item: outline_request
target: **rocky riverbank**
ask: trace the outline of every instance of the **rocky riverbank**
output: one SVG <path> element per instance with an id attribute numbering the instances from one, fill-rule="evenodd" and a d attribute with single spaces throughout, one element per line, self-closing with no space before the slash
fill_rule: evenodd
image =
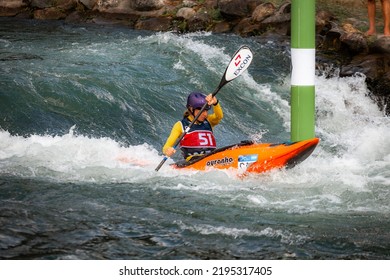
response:
<path id="1" fill-rule="evenodd" d="M 259 0 L 55 0 L 0 0 L 0 16 L 49 20 L 64 20 L 71 23 L 115 24 L 143 30 L 185 32 L 208 31 L 219 33 L 234 33 L 244 37 L 253 36 L 277 36 L 289 44 L 291 9 L 291 1 L 286 1 L 277 6 L 271 2 Z M 351 18 L 341 22 L 329 11 L 317 9 L 316 20 L 316 32 L 317 64 L 319 69 L 330 64 L 340 69 L 339 76 L 348 76 L 363 73 L 366 77 L 366 82 L 372 93 L 371 97 L 386 114 L 390 116 L 390 37 L 366 37 L 363 32 L 357 29 L 359 25 L 359 19 Z"/>

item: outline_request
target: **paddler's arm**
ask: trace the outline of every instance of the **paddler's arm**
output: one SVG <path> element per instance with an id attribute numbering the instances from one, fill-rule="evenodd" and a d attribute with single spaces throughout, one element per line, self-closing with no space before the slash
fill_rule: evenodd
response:
<path id="1" fill-rule="evenodd" d="M 219 100 L 217 100 L 217 103 L 213 105 L 213 114 L 209 115 L 208 118 L 207 118 L 212 127 L 213 127 L 219 123 L 223 118 L 223 111 L 221 106 Z"/>
<path id="2" fill-rule="evenodd" d="M 173 127 L 169 136 L 162 150 L 163 154 L 169 157 L 171 157 L 176 151 L 173 147 L 177 139 L 181 136 L 182 132 L 182 126 L 180 121 L 178 121 Z"/>

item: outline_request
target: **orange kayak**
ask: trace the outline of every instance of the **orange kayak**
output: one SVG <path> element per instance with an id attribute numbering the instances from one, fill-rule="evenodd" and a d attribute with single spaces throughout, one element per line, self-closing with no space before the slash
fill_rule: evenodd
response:
<path id="1" fill-rule="evenodd" d="M 256 143 L 247 141 L 217 149 L 207 155 L 188 161 L 182 161 L 171 165 L 178 169 L 185 169 L 206 170 L 210 168 L 223 169 L 233 168 L 243 172 L 260 173 L 276 168 L 290 168 L 306 159 L 313 151 L 319 142 L 318 138 L 311 139 L 295 142 L 289 142 L 277 144 L 269 143 Z"/>

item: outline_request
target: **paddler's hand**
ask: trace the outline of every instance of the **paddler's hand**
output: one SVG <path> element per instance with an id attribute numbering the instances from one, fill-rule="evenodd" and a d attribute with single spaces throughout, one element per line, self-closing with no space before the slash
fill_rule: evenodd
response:
<path id="1" fill-rule="evenodd" d="M 172 147 L 171 147 L 167 148 L 167 149 L 165 153 L 166 156 L 169 157 L 171 157 L 174 153 L 175 155 L 176 150 Z"/>
<path id="2" fill-rule="evenodd" d="M 210 95 L 207 95 L 205 99 L 208 103 L 208 105 L 212 106 L 213 105 L 217 105 L 218 103 L 218 101 L 216 97 L 214 96 L 213 98 L 212 94 L 208 94 Z"/>

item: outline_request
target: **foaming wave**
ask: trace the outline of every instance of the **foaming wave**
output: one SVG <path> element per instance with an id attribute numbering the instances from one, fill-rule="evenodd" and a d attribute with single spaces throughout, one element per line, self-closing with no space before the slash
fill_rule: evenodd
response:
<path id="1" fill-rule="evenodd" d="M 351 180 L 351 185 L 366 185 L 369 181 L 365 175 L 369 177 L 385 167 L 390 168 L 389 153 L 390 155 L 390 118 L 384 116 L 384 113 L 379 110 L 377 105 L 368 97 L 368 90 L 365 84 L 365 77 L 361 75 L 357 75 L 353 77 L 324 79 L 324 77 L 318 77 L 317 96 L 317 128 L 318 134 L 322 140 L 319 160 L 323 161 L 321 165 L 324 169 L 328 168 L 333 169 L 334 173 L 338 174 L 342 173 L 344 180 Z"/>
<path id="2" fill-rule="evenodd" d="M 86 136 L 73 134 L 75 127 L 71 127 L 69 133 L 61 136 L 39 135 L 32 135 L 28 137 L 14 136 L 6 131 L 0 131 L 0 158 L 1 174 L 14 176 L 43 178 L 58 181 L 116 182 L 131 182 L 147 180 L 150 176 L 154 176 L 154 165 L 158 162 L 160 158 L 157 151 L 147 144 L 126 147 L 115 141 L 109 138 L 91 138 Z"/>
<path id="3" fill-rule="evenodd" d="M 286 210 L 290 213 L 301 213 L 320 212 L 339 213 L 368 211 L 384 213 L 389 213 L 390 209 L 386 201 L 389 195 L 390 175 L 390 120 L 369 97 L 369 92 L 365 84 L 365 78 L 361 74 L 353 77 L 343 78 L 334 77 L 329 79 L 321 76 L 317 77 L 316 94 L 316 115 L 317 120 L 316 133 L 321 142 L 310 157 L 292 169 L 269 172 L 261 177 L 253 176 L 248 178 L 251 183 L 260 180 L 264 183 L 260 194 L 250 194 L 247 198 L 249 206 L 264 208 L 270 210 Z"/>

